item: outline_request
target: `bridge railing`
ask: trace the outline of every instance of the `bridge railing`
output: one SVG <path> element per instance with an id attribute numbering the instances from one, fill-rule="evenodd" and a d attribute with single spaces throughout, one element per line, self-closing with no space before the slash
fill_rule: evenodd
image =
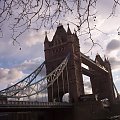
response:
<path id="1" fill-rule="evenodd" d="M 49 106 L 47 107 L 52 106 L 50 107 L 59 106 L 57 107 L 62 106 L 72 106 L 72 104 L 71 103 L 63 102 L 64 103 L 58 102 L 45 102 L 31 101 L 3 101 L 1 102 L 0 100 L 0 106 L 10 107 L 11 106 L 18 106 L 18 107 L 22 106 L 20 107 L 25 106 L 34 106 L 38 107 L 36 106 L 40 107 L 38 106 L 43 107 L 41 106 L 46 107 Z"/>

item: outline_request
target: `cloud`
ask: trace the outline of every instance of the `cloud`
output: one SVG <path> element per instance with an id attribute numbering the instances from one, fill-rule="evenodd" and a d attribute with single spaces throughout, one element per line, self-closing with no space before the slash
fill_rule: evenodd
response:
<path id="1" fill-rule="evenodd" d="M 12 68 L 14 69 L 8 69 L 0 68 L 0 81 L 6 80 L 4 81 L 8 80 L 6 81 L 13 81 L 22 77 L 23 76 L 23 72 L 21 71 L 17 71 L 19 70 Z"/>
<path id="2" fill-rule="evenodd" d="M 113 39 L 107 44 L 106 49 L 106 53 L 110 62 L 112 69 L 112 70 L 116 70 L 116 69 L 120 68 L 120 54 L 119 56 L 120 48 L 120 41 L 116 39 Z"/>
<path id="3" fill-rule="evenodd" d="M 119 41 L 115 39 L 111 40 L 108 44 L 106 48 L 107 51 L 110 52 L 114 50 L 116 50 L 120 48 L 120 41 Z"/>
<path id="4" fill-rule="evenodd" d="M 12 41 L 8 42 L 9 41 L 0 41 L 0 66 L 2 68 L 13 68 L 14 66 L 22 64 L 25 60 L 26 61 L 38 58 L 39 57 L 44 58 L 44 50 L 43 43 L 40 43 L 40 42 L 34 45 L 33 45 L 30 47 L 25 44 L 24 45 L 25 41 L 23 42 L 21 42 L 21 46 L 17 46 L 13 46 Z M 19 50 L 20 47 L 23 49 Z M 40 62 L 39 64 L 41 64 Z"/>
<path id="5" fill-rule="evenodd" d="M 19 70 L 23 71 L 32 72 L 43 63 L 44 59 L 40 57 L 32 59 L 29 60 L 26 60 L 22 63 L 16 66 L 15 67 Z"/>
<path id="6" fill-rule="evenodd" d="M 33 31 L 29 33 L 25 39 L 25 44 L 30 47 L 37 44 L 41 42 L 43 43 L 45 38 L 45 30 L 41 30 L 38 32 Z"/>
<path id="7" fill-rule="evenodd" d="M 107 44 L 106 48 L 106 52 L 111 65 L 112 70 L 113 80 L 119 92 L 120 90 L 120 79 L 119 79 L 120 77 L 119 73 L 120 75 L 120 53 L 119 55 L 120 51 L 120 42 L 118 39 L 117 40 L 115 36 L 114 38 L 116 39 L 113 39 Z"/>
<path id="8" fill-rule="evenodd" d="M 83 75 L 84 88 L 85 94 L 91 94 L 92 93 L 92 89 L 90 79 L 91 78 L 85 75 Z"/>
<path id="9" fill-rule="evenodd" d="M 17 82 L 16 81 L 16 80 L 21 79 L 24 75 L 24 73 L 23 72 L 18 70 L 14 68 L 10 69 L 0 68 L 0 88 L 8 87 L 6 86 L 9 84 Z"/>
<path id="10" fill-rule="evenodd" d="M 21 80 L 31 73 L 32 72 L 43 62 L 40 61 L 43 61 L 42 58 L 34 58 L 36 59 L 29 60 L 25 60 L 24 62 L 17 66 L 15 66 L 12 68 L 7 69 L 9 68 L 0 68 L 0 89 L 3 89 L 8 86 L 8 84 L 14 83 L 13 84 Z M 41 79 L 41 77 L 45 75 L 45 68 L 44 68 L 41 73 L 40 76 L 37 77 L 36 80 L 39 79 L 37 80 Z"/>
<path id="11" fill-rule="evenodd" d="M 84 86 L 85 94 L 92 94 L 92 89 L 90 81 L 88 82 L 87 80 L 85 83 L 84 81 Z"/>
<path id="12" fill-rule="evenodd" d="M 1 47 L 0 49 L 1 53 L 0 51 L 1 58 L 0 56 L 0 89 L 7 87 L 7 85 L 13 82 L 14 83 L 34 71 L 44 60 L 43 53 L 44 53 L 43 49 L 43 45 L 41 44 L 34 45 L 30 47 L 22 46 L 22 50 L 21 51 L 16 48 L 16 46 L 11 45 L 7 42 L 2 42 L 2 46 L 7 46 L 5 47 Z M 1 46 L 1 43 L 0 45 Z M 7 48 L 9 49 L 6 49 Z M 45 72 L 45 69 L 44 70 Z"/>
<path id="13" fill-rule="evenodd" d="M 119 68 L 112 70 L 113 78 L 115 85 L 119 93 L 120 93 L 120 73 L 119 75 L 120 71 L 120 66 Z"/>
<path id="14" fill-rule="evenodd" d="M 109 59 L 111 66 L 113 70 L 120 68 L 120 59 L 116 57 L 110 57 Z"/>

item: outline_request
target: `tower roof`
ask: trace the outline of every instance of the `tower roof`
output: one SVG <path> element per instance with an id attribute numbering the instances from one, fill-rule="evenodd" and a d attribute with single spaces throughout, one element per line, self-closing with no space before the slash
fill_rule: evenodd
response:
<path id="1" fill-rule="evenodd" d="M 52 41 L 57 41 L 59 39 L 63 40 L 61 41 L 66 41 L 67 39 L 67 34 L 64 28 L 63 29 L 63 25 L 60 25 L 58 26 Z"/>
<path id="2" fill-rule="evenodd" d="M 95 60 L 96 62 L 103 66 L 104 66 L 104 62 L 99 54 L 97 54 Z"/>

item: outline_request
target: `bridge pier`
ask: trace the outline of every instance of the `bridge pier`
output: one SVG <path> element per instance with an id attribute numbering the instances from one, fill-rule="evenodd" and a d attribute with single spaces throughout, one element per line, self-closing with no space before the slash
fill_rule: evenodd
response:
<path id="1" fill-rule="evenodd" d="M 74 116 L 73 120 L 104 120 L 108 119 L 109 116 L 110 118 L 111 112 L 108 108 L 104 108 L 101 102 L 99 101 L 84 101 L 86 102 L 76 103 L 78 104 L 74 105 L 73 112 L 73 118 Z"/>
<path id="2" fill-rule="evenodd" d="M 39 113 L 37 112 L 10 112 L 8 113 L 0 113 L 0 120 L 40 120 L 38 119 Z M 44 120 L 43 118 L 42 120 Z"/>
<path id="3" fill-rule="evenodd" d="M 16 119 L 14 120 L 32 120 L 30 118 L 31 112 L 18 112 L 16 115 Z"/>
<path id="4" fill-rule="evenodd" d="M 39 111 L 30 111 L 26 112 L 28 111 L 24 112 L 10 112 L 6 113 L 4 112 L 0 114 L 0 120 L 74 120 L 73 117 L 73 109 L 69 108 L 71 109 L 62 108 L 62 109 L 60 108 L 56 108 L 58 109 L 49 109 L 45 110 L 45 108 L 42 112 L 41 110 Z"/>

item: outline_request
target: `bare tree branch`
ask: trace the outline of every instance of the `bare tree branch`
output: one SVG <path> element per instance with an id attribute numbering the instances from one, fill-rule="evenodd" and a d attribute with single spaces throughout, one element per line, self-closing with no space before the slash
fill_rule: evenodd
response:
<path id="1" fill-rule="evenodd" d="M 75 24 L 75 22 L 71 20 L 66 20 L 69 22 L 73 24 L 77 27 L 77 31 L 82 31 L 82 35 L 88 34 L 88 38 L 86 39 L 90 39 L 92 41 L 93 45 L 95 44 L 92 36 L 92 32 L 90 32 L 94 29 L 96 29 L 95 27 L 91 25 L 91 19 L 96 19 L 96 14 L 94 11 L 96 8 L 97 0 L 0 0 L 0 24 L 1 28 L 0 31 L 0 36 L 1 38 L 4 34 L 3 33 L 3 29 L 2 25 L 9 21 L 9 30 L 10 30 L 12 34 L 11 37 L 13 40 L 13 44 L 15 44 L 15 42 L 19 44 L 18 40 L 20 36 L 21 36 L 26 32 L 29 30 L 34 30 L 38 31 L 43 27 L 50 29 L 54 27 L 54 26 L 59 20 L 64 19 L 69 15 L 73 16 L 74 18 L 77 22 Z M 116 8 L 120 5 L 120 1 L 118 0 L 113 0 L 113 6 L 112 11 L 109 17 L 113 16 L 115 14 L 116 10 Z"/>

